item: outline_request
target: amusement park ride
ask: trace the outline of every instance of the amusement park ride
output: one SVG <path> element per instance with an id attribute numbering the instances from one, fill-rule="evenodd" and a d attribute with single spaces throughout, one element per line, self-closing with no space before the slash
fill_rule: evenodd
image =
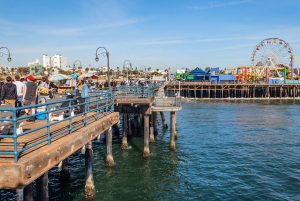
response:
<path id="1" fill-rule="evenodd" d="M 293 50 L 287 42 L 281 39 L 277 38 L 270 38 L 262 41 L 258 44 L 253 52 L 251 57 L 252 65 L 249 69 L 250 73 L 249 79 L 255 81 L 261 81 L 265 80 L 267 83 L 271 79 L 277 79 L 285 82 L 287 80 L 294 80 L 293 70 L 294 56 Z"/>
<path id="2" fill-rule="evenodd" d="M 295 81 L 298 77 L 294 75 L 294 55 L 293 50 L 289 44 L 285 41 L 281 39 L 277 38 L 269 38 L 260 42 L 255 48 L 252 54 L 251 59 L 251 66 L 228 69 L 223 70 L 224 73 L 219 73 L 220 76 L 224 74 L 227 75 L 235 75 L 235 80 L 230 80 L 239 83 L 258 83 L 265 84 L 263 83 L 275 84 L 290 83 L 288 84 L 300 83 L 299 81 Z M 192 75 L 194 70 L 190 72 L 186 68 L 185 70 L 177 71 L 176 76 L 176 80 L 183 80 L 192 81 L 194 80 Z M 204 77 L 210 79 L 212 74 L 211 75 Z"/>

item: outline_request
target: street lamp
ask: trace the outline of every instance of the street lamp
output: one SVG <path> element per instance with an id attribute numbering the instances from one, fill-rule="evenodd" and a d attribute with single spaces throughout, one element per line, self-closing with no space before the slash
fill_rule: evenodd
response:
<path id="1" fill-rule="evenodd" d="M 0 56 L 7 55 L 8 56 L 7 61 L 10 62 L 11 62 L 12 59 L 11 56 L 10 50 L 6 47 L 0 47 Z M 5 49 L 7 52 L 8 53 L 1 52 L 1 49 Z"/>
<path id="2" fill-rule="evenodd" d="M 75 69 L 76 65 L 77 62 L 79 65 L 78 67 L 82 67 L 82 62 L 79 60 L 75 60 L 73 63 L 73 69 Z"/>
<path id="3" fill-rule="evenodd" d="M 105 47 L 98 47 L 96 50 L 96 54 L 95 61 L 98 62 L 99 62 L 99 57 L 100 53 L 98 53 L 99 48 L 100 49 L 103 49 L 105 51 L 104 54 L 107 58 L 107 66 L 108 70 L 107 74 L 108 80 L 108 85 L 109 89 L 111 88 L 110 81 L 110 73 L 109 58 L 109 53 Z"/>
<path id="4" fill-rule="evenodd" d="M 125 60 L 123 63 L 123 68 L 126 68 L 126 64 L 127 66 L 127 85 L 128 83 L 128 71 L 130 66 L 130 70 L 132 68 L 132 64 L 130 60 Z M 128 66 L 129 64 L 129 68 Z"/>

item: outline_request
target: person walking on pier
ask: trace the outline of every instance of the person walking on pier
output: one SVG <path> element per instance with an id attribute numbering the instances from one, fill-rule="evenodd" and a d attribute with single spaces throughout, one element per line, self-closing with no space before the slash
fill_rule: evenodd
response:
<path id="1" fill-rule="evenodd" d="M 27 77 L 27 82 L 25 86 L 24 84 L 23 95 L 23 102 L 24 106 L 32 106 L 36 104 L 37 91 L 37 87 L 38 87 L 36 83 L 35 82 L 35 78 L 31 75 Z M 31 117 L 28 121 L 32 121 L 33 123 L 35 121 L 35 117 Z M 34 115 L 35 113 L 35 108 L 32 108 L 31 110 L 31 114 Z M 25 111 L 27 115 L 29 114 L 29 110 L 27 108 Z"/>
<path id="2" fill-rule="evenodd" d="M 24 84 L 24 83 L 20 81 L 20 76 L 18 75 L 15 76 L 15 80 L 14 84 L 16 85 L 17 89 L 17 101 L 16 106 L 18 107 L 22 107 L 23 92 Z M 21 112 L 19 109 L 17 112 L 17 117 L 19 117 L 21 113 Z"/>
<path id="3" fill-rule="evenodd" d="M 86 82 L 86 81 L 85 77 L 84 79 L 82 79 L 81 83 L 82 83 L 81 98 L 81 102 L 82 104 L 86 102 L 86 100 L 90 95 L 89 96 L 90 91 L 89 87 Z M 84 114 L 86 111 L 87 105 L 85 104 L 86 105 L 82 105 L 82 110 Z"/>
<path id="4" fill-rule="evenodd" d="M 4 101 L 4 103 L 7 105 L 12 105 L 10 106 L 14 107 L 16 106 L 17 94 L 17 89 L 16 85 L 12 83 L 12 79 L 9 75 L 6 79 L 7 83 L 6 83 L 2 86 L 1 95 L 1 101 L 5 100 Z"/>

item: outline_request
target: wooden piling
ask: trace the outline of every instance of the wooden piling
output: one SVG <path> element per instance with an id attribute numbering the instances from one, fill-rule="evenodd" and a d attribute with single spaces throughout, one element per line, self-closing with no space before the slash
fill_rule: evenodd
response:
<path id="1" fill-rule="evenodd" d="M 36 180 L 37 196 L 37 200 L 40 201 L 49 201 L 48 183 L 48 172 L 45 173 Z"/>
<path id="2" fill-rule="evenodd" d="M 123 116 L 123 123 L 122 136 L 122 140 L 121 149 L 124 150 L 128 150 L 127 134 L 128 130 L 128 123 L 127 116 L 125 113 Z"/>
<path id="3" fill-rule="evenodd" d="M 176 148 L 175 140 L 176 134 L 176 112 L 172 111 L 170 117 L 171 126 L 170 137 L 170 150 L 175 150 Z"/>
<path id="4" fill-rule="evenodd" d="M 164 129 L 168 129 L 168 126 L 166 122 L 165 117 L 163 112 L 160 112 L 161 119 L 162 123 L 162 128 Z"/>
<path id="5" fill-rule="evenodd" d="M 17 188 L 16 191 L 16 201 L 24 201 L 24 188 Z"/>
<path id="6" fill-rule="evenodd" d="M 129 115 L 127 115 L 128 117 L 127 116 L 128 124 L 128 135 L 131 136 L 133 135 L 132 128 L 132 120 Z"/>
<path id="7" fill-rule="evenodd" d="M 106 144 L 107 150 L 106 161 L 106 165 L 107 167 L 111 167 L 115 166 L 115 163 L 113 158 L 112 147 L 112 132 L 111 128 L 106 131 Z"/>
<path id="8" fill-rule="evenodd" d="M 154 143 L 155 142 L 154 131 L 154 120 L 155 122 L 154 117 L 155 112 L 154 111 L 151 115 L 150 128 L 150 134 L 149 141 L 150 143 Z"/>
<path id="9" fill-rule="evenodd" d="M 149 143 L 149 116 L 151 115 L 145 114 L 144 117 L 144 147 L 143 158 L 145 159 L 149 158 L 150 154 Z"/>
<path id="10" fill-rule="evenodd" d="M 31 183 L 27 185 L 24 189 L 24 201 L 34 201 L 33 196 L 33 184 Z"/>
<path id="11" fill-rule="evenodd" d="M 96 190 L 95 189 L 93 177 L 93 172 L 92 168 L 93 162 L 93 155 L 92 142 L 90 142 L 84 147 L 86 147 L 85 156 L 85 165 L 86 179 L 85 183 L 84 196 L 86 201 L 90 201 L 95 199 Z"/>
<path id="12" fill-rule="evenodd" d="M 62 161 L 62 165 L 60 173 L 60 179 L 62 183 L 63 183 L 67 182 L 70 178 L 70 174 L 68 166 L 68 158 L 66 158 L 66 159 Z"/>
<path id="13" fill-rule="evenodd" d="M 120 133 L 119 126 L 118 122 L 117 124 L 114 124 L 113 127 L 114 132 L 114 136 L 119 137 Z"/>
<path id="14" fill-rule="evenodd" d="M 158 134 L 157 123 L 157 119 L 158 113 L 157 112 L 153 112 L 153 123 L 154 135 L 157 136 Z"/>

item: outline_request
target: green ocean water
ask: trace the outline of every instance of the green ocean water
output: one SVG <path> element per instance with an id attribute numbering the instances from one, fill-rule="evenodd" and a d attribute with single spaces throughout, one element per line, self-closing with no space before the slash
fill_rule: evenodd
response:
<path id="1" fill-rule="evenodd" d="M 96 200 L 105 200 L 109 201 L 116 200 L 128 201 L 139 200 L 300 200 L 300 105 L 289 102 L 212 102 L 187 103 L 183 105 L 184 109 L 177 114 L 177 130 L 178 136 L 177 149 L 174 153 L 168 149 L 170 130 L 163 131 L 160 124 L 156 143 L 150 146 L 151 156 L 149 160 L 142 159 L 143 140 L 141 136 L 132 138 L 129 142 L 130 149 L 126 153 L 120 150 L 120 138 L 114 136 L 113 143 L 113 151 L 116 167 L 112 169 L 106 169 L 104 161 L 106 148 L 102 141 L 93 143 L 94 149 L 94 174 L 95 186 L 97 191 Z M 69 183 L 60 184 L 58 171 L 55 167 L 49 174 L 49 188 L 50 200 L 57 201 L 76 201 L 83 200 L 84 178 L 84 158 L 79 152 L 70 157 L 70 168 L 71 178 Z M 0 200 L 14 200 L 14 193 L 10 191 L 0 191 Z M 169 121 L 169 115 L 165 116 Z"/>

